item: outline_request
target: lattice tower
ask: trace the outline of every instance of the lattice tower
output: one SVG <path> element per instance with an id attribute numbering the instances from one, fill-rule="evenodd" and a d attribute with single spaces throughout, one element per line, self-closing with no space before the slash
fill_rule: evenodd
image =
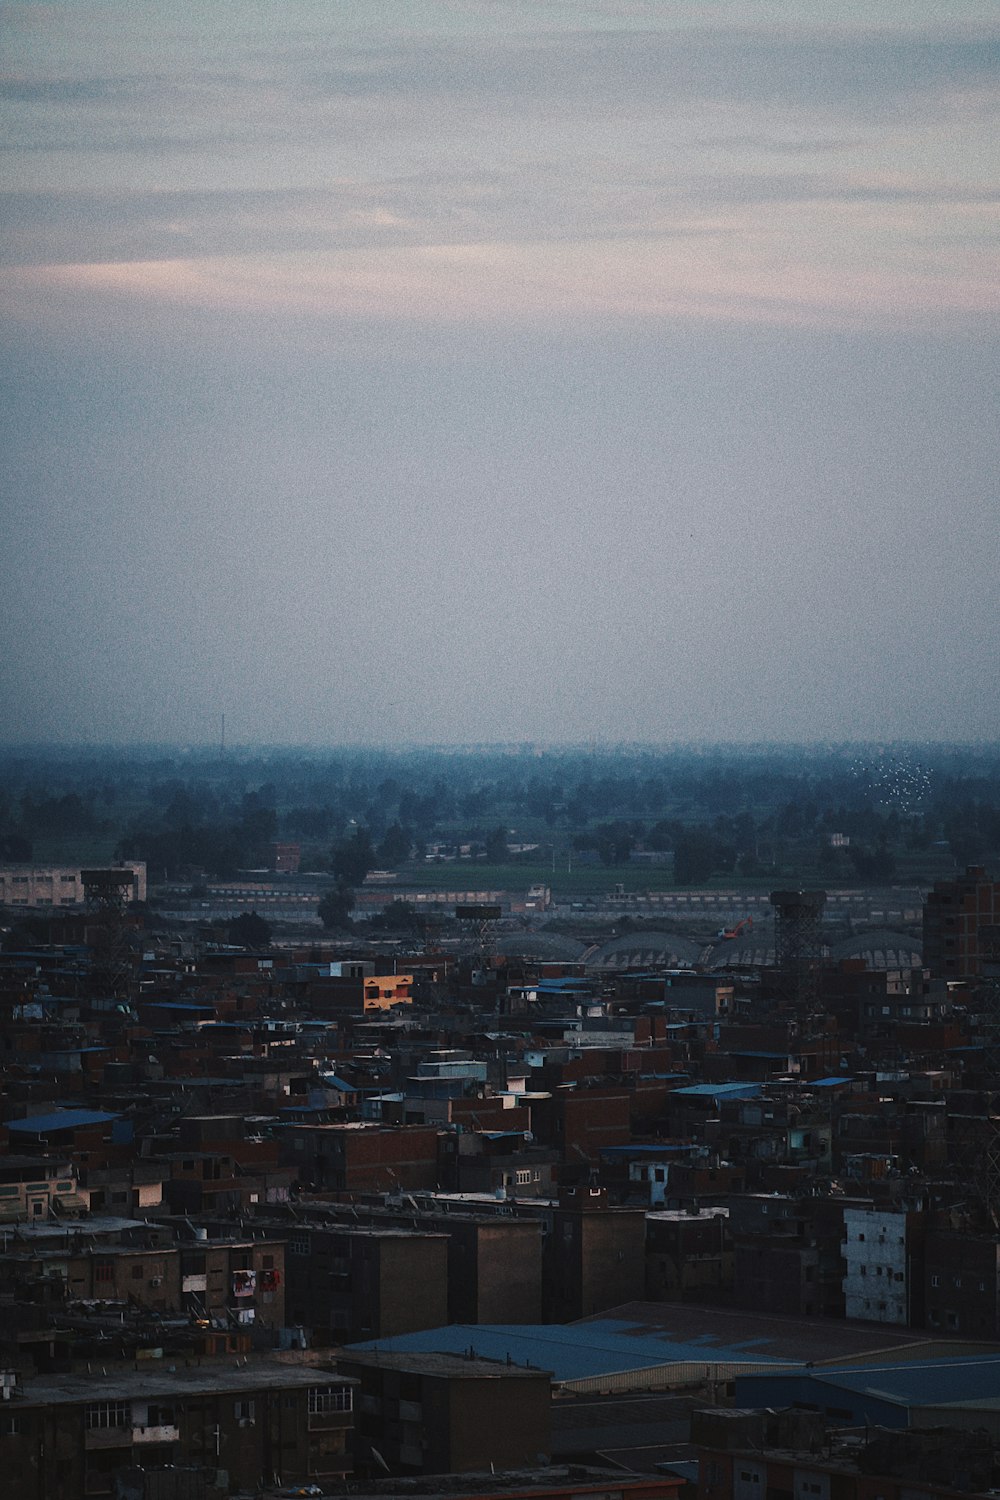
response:
<path id="1" fill-rule="evenodd" d="M 818 1009 L 820 964 L 822 953 L 822 913 L 827 899 L 825 891 L 797 891 L 773 891 L 769 898 L 775 912 L 775 960 L 782 992 L 803 1016 Z"/>
<path id="2" fill-rule="evenodd" d="M 91 986 L 95 995 L 124 999 L 129 996 L 132 978 L 132 955 L 126 918 L 127 906 L 133 895 L 134 877 L 131 870 L 119 868 L 85 870 L 81 872 L 87 907 L 93 918 L 90 930 L 92 951 Z"/>

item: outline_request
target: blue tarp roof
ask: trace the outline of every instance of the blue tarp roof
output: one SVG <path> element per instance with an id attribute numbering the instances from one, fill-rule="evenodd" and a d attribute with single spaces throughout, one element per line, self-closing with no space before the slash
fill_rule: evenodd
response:
<path id="1" fill-rule="evenodd" d="M 723 1361 L 774 1363 L 787 1368 L 789 1361 L 768 1353 L 769 1339 L 752 1339 L 732 1346 L 719 1343 L 709 1335 L 683 1342 L 672 1340 L 668 1331 L 637 1330 L 635 1323 L 614 1319 L 599 1319 L 573 1325 L 479 1325 L 459 1324 L 348 1346 L 389 1352 L 466 1353 L 471 1346 L 480 1357 L 551 1371 L 557 1381 L 575 1380 L 684 1361 L 706 1364 Z"/>
<path id="2" fill-rule="evenodd" d="M 59 1130 L 112 1122 L 118 1119 L 118 1115 L 104 1112 L 84 1109 L 66 1109 L 43 1115 L 36 1115 L 23 1119 L 6 1120 L 6 1125 L 11 1132 L 27 1134 L 44 1134 Z"/>

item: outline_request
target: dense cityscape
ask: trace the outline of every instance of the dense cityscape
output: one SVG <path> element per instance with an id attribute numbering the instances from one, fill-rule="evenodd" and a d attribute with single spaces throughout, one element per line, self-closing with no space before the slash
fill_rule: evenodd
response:
<path id="1" fill-rule="evenodd" d="M 988 1493 L 1000 1474 L 1000 880 L 1000 761 L 989 747 L 554 748 L 527 744 L 457 750 L 250 751 L 7 751 L 2 760 L 2 1272 L 0 1441 L 10 1496 L 177 1500 L 221 1494 L 520 1495 L 934 1497 Z"/>
<path id="2" fill-rule="evenodd" d="M 292 0 L 0 0 L 0 599 L 0 1500 L 392 1500 L 1000 1500 L 1000 390 L 1000 11 L 988 0 Z"/>

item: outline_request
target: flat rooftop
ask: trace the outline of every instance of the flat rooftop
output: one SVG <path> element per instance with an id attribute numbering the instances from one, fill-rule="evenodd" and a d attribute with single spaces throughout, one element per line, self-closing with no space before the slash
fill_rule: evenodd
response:
<path id="1" fill-rule="evenodd" d="M 386 1350 L 387 1340 L 369 1344 L 348 1346 L 338 1351 L 338 1357 L 373 1367 L 423 1375 L 453 1378 L 536 1378 L 552 1373 L 546 1369 L 515 1364 L 483 1355 L 481 1350 L 472 1351 L 471 1340 L 463 1351 L 445 1352 L 430 1350 Z"/>
<path id="2" fill-rule="evenodd" d="M 46 1375 L 25 1380 L 17 1406 L 68 1404 L 97 1401 L 191 1396 L 195 1394 L 297 1388 L 355 1383 L 348 1376 L 314 1367 L 264 1360 L 236 1367 L 228 1361 L 192 1367 L 149 1362 L 149 1368 L 138 1371 L 128 1368 L 109 1369 L 107 1373 Z"/>

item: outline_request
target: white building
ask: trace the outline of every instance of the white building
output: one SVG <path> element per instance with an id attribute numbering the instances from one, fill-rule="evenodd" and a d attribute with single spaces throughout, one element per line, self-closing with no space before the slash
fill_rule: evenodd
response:
<path id="1" fill-rule="evenodd" d="M 914 1289 L 913 1242 L 918 1217 L 905 1209 L 875 1208 L 844 1209 L 845 1240 L 843 1250 L 846 1267 L 844 1285 L 846 1317 L 904 1326 L 908 1326 Z"/>

